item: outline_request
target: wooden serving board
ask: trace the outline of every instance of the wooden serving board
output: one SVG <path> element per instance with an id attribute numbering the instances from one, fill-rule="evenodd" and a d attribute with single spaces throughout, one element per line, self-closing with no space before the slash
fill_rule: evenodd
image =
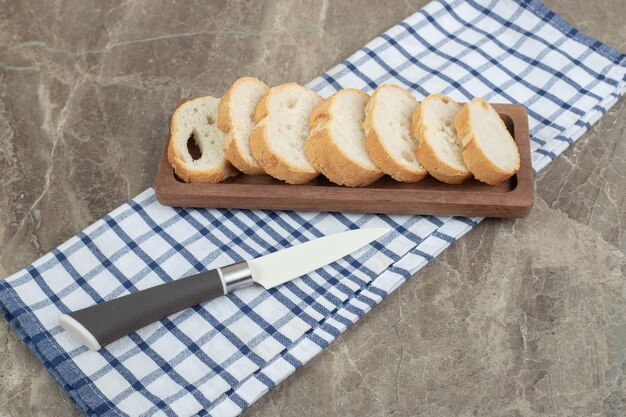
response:
<path id="1" fill-rule="evenodd" d="M 155 183 L 157 199 L 164 205 L 179 207 L 230 208 L 313 211 L 448 215 L 494 217 L 523 217 L 529 214 L 534 202 L 534 183 L 530 153 L 530 143 L 527 112 L 524 106 L 515 104 L 493 104 L 519 147 L 521 163 L 519 172 L 507 181 L 497 186 L 488 185 L 473 179 L 457 186 L 443 183 L 429 176 L 419 183 L 400 183 L 386 176 L 368 187 L 352 188 L 335 185 L 322 176 L 304 185 L 290 185 L 267 176 L 250 176 L 241 174 L 217 184 L 185 183 L 177 178 L 167 159 L 167 143 L 159 166 Z"/>

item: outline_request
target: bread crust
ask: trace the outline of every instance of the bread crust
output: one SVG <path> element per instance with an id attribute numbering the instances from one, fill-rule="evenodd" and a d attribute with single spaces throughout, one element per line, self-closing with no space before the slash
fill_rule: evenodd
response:
<path id="1" fill-rule="evenodd" d="M 472 100 L 464 105 L 455 118 L 455 128 L 463 144 L 463 157 L 469 169 L 479 181 L 492 185 L 497 185 L 507 180 L 519 170 L 520 165 L 519 150 L 516 154 L 517 161 L 516 168 L 510 171 L 503 170 L 494 164 L 487 156 L 476 138 L 476 133 L 473 128 L 470 116 L 470 108 L 472 104 L 491 107 L 483 97 L 471 99 Z M 498 120 L 506 130 L 506 126 L 498 115 Z"/>
<path id="2" fill-rule="evenodd" d="M 226 92 L 218 104 L 218 120 L 217 124 L 218 128 L 228 135 L 224 148 L 225 155 L 234 166 L 243 173 L 250 175 L 264 175 L 266 174 L 258 162 L 249 158 L 244 152 L 239 144 L 239 140 L 234 136 L 234 132 L 231 132 L 234 126 L 231 113 L 231 99 L 236 88 L 241 84 L 245 82 L 253 82 L 258 84 L 267 89 L 267 85 L 259 79 L 252 77 L 242 77 L 237 80 Z"/>
<path id="3" fill-rule="evenodd" d="M 413 135 L 417 140 L 417 146 L 415 149 L 415 154 L 419 161 L 428 171 L 430 175 L 445 183 L 452 184 L 461 184 L 473 175 L 469 170 L 464 171 L 450 165 L 444 160 L 439 157 L 429 142 L 428 133 L 428 126 L 423 121 L 423 115 L 422 108 L 428 101 L 446 99 L 455 103 L 451 98 L 441 94 L 431 94 L 418 105 L 412 117 L 412 129 Z"/>
<path id="4" fill-rule="evenodd" d="M 332 182 L 350 187 L 360 187 L 370 185 L 385 174 L 379 169 L 372 169 L 362 165 L 352 159 L 341 150 L 332 136 L 330 127 L 333 119 L 332 107 L 335 101 L 341 94 L 356 93 L 369 97 L 366 93 L 355 89 L 346 89 L 335 93 L 315 107 L 310 117 L 309 125 L 311 132 L 305 143 L 305 152 L 312 165 Z"/>
<path id="5" fill-rule="evenodd" d="M 377 94 L 382 87 L 389 88 L 394 88 L 403 94 L 408 95 L 414 100 L 414 97 L 405 90 L 398 86 L 391 84 L 383 84 L 376 89 L 367 103 L 365 109 L 366 116 L 362 126 L 366 132 L 365 145 L 368 153 L 375 164 L 385 173 L 389 175 L 396 180 L 402 182 L 418 182 L 424 179 L 427 174 L 426 169 L 413 170 L 397 162 L 395 158 L 389 153 L 373 123 L 374 110 L 377 105 Z"/>
<path id="6" fill-rule="evenodd" d="M 184 105 L 195 100 L 200 100 L 213 97 L 208 96 L 185 101 L 180 104 L 172 115 L 170 126 L 170 136 L 168 144 L 168 160 L 172 166 L 176 175 L 184 181 L 190 183 L 218 183 L 229 177 L 235 176 L 240 172 L 225 158 L 220 166 L 208 170 L 195 168 L 185 163 L 183 157 L 174 140 L 175 135 L 182 127 L 179 126 L 178 115 L 184 111 Z"/>
<path id="7" fill-rule="evenodd" d="M 269 112 L 269 102 L 274 94 L 284 89 L 299 85 L 295 82 L 291 82 L 274 87 L 269 89 L 257 106 L 255 114 L 256 124 L 250 136 L 250 144 L 252 153 L 264 171 L 275 178 L 279 179 L 291 184 L 302 184 L 312 180 L 320 174 L 316 171 L 304 170 L 291 164 L 280 155 L 276 153 L 272 150 L 268 140 L 266 124 L 268 120 Z"/>
<path id="8" fill-rule="evenodd" d="M 282 180 L 290 184 L 302 184 L 310 181 L 319 175 L 319 172 L 304 171 L 292 165 L 277 154 L 272 151 L 269 145 L 265 126 L 261 125 L 257 125 L 253 130 L 251 134 L 251 146 L 253 154 L 257 159 L 267 173 L 275 178 Z"/>
<path id="9" fill-rule="evenodd" d="M 230 139 L 226 144 L 224 148 L 224 152 L 228 160 L 239 170 L 244 173 L 248 175 L 255 176 L 266 175 L 266 173 L 256 160 L 254 165 L 247 159 L 243 156 L 244 154 L 236 140 Z"/>
<path id="10" fill-rule="evenodd" d="M 256 108 L 255 113 L 255 121 L 257 124 L 263 119 L 269 115 L 269 101 L 273 95 L 285 89 L 293 87 L 302 87 L 298 83 L 294 82 L 288 82 L 274 87 L 269 89 L 267 93 L 262 97 Z M 317 95 L 314 91 L 313 93 Z"/>
<path id="11" fill-rule="evenodd" d="M 269 97 L 279 89 L 284 89 L 298 84 L 294 82 L 289 82 L 291 83 L 286 83 L 272 88 L 262 97 L 255 110 L 255 123 L 259 124 L 258 123 L 267 116 L 269 111 L 268 104 Z"/>

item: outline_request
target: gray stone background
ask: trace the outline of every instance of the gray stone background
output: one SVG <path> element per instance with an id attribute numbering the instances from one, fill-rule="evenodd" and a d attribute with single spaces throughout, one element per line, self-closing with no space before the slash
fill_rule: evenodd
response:
<path id="1" fill-rule="evenodd" d="M 522 220 L 486 220 L 457 242 L 334 342 L 330 347 L 247 410 L 245 416 L 408 416 L 417 415 L 440 416 L 626 416 L 626 334 L 625 239 L 626 107 L 623 99 L 600 122 L 537 177 L 537 204 L 530 217 Z M 256 75 L 272 85 L 291 80 L 306 83 L 421 6 L 426 0 L 299 1 L 289 0 L 171 2 L 142 0 L 104 1 L 90 0 L 0 0 L 0 278 L 14 273 L 152 184 L 173 107 L 180 97 L 222 93 L 239 75 Z M 0 320 L 0 416 L 76 416 L 80 413 L 21 341 Z M 626 6 L 622 0 L 547 0 L 547 4 L 584 32 L 626 52 Z"/>

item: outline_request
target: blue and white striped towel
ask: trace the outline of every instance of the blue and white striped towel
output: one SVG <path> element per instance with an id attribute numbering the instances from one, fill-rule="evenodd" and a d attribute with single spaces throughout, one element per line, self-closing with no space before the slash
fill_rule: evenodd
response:
<path id="1" fill-rule="evenodd" d="M 281 212 L 237 210 L 180 210 L 159 205 L 151 188 L 10 278 L 0 286 L 0 300 L 5 318 L 74 401 L 88 415 L 234 416 L 326 347 L 337 336 L 433 258 L 479 222 L 480 218 Z M 482 95 L 492 102 L 514 102 L 526 104 L 530 117 L 533 167 L 537 172 L 581 136 L 625 92 L 626 56 L 578 32 L 539 2 L 437 0 L 429 4 L 308 85 L 325 97 L 346 86 L 371 91 L 384 82 L 393 82 L 411 90 L 419 99 L 432 92 L 444 92 L 459 101 Z M 179 313 L 143 329 L 95 354 L 77 343 L 57 325 L 58 315 L 190 274 L 271 252 L 313 238 L 347 229 L 385 225 L 394 229 L 393 234 L 349 257 L 272 291 L 250 288 Z"/>

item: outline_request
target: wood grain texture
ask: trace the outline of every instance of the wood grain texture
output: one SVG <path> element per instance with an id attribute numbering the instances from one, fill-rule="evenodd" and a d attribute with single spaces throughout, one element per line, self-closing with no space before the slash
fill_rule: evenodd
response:
<path id="1" fill-rule="evenodd" d="M 374 213 L 407 214 L 458 215 L 492 217 L 523 217 L 529 214 L 534 202 L 534 180 L 532 172 L 527 111 L 521 104 L 493 104 L 515 139 L 520 152 L 521 164 L 519 172 L 510 179 L 497 186 L 491 186 L 472 179 L 460 185 L 443 184 L 430 176 L 418 183 L 399 183 L 387 176 L 367 187 L 351 188 L 337 186 L 321 176 L 310 182 L 302 185 L 290 185 L 268 176 L 256 176 L 240 175 L 217 184 L 187 184 L 177 178 L 168 162 L 166 152 L 162 157 L 157 174 L 155 184 L 157 198 L 164 205 L 183 207 L 229 208 Z"/>

